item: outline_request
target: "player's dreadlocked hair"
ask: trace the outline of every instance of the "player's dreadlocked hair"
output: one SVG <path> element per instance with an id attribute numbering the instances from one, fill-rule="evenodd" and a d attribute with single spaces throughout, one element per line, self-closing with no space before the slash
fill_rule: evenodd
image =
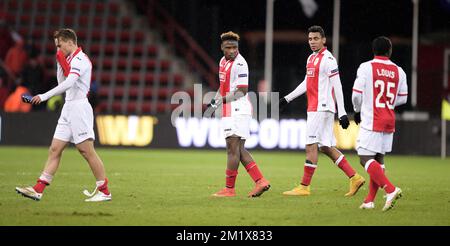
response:
<path id="1" fill-rule="evenodd" d="M 72 40 L 76 45 L 77 43 L 77 36 L 74 30 L 67 28 L 62 28 L 64 29 L 60 29 L 54 32 L 53 38 L 55 39 L 59 39 L 60 38 L 65 41 Z"/>
<path id="2" fill-rule="evenodd" d="M 316 32 L 320 33 L 320 34 L 322 38 L 325 37 L 325 33 L 323 28 L 320 26 L 315 25 L 308 28 L 308 34 L 312 32 Z"/>
<path id="3" fill-rule="evenodd" d="M 237 34 L 231 31 L 225 33 L 222 33 L 220 36 L 222 42 L 226 41 L 227 40 L 231 40 L 238 41 L 240 40 L 240 36 Z"/>
<path id="4" fill-rule="evenodd" d="M 384 36 L 380 36 L 380 37 L 375 38 L 372 43 L 372 50 L 375 56 L 390 56 L 390 53 L 392 46 L 390 39 Z"/>

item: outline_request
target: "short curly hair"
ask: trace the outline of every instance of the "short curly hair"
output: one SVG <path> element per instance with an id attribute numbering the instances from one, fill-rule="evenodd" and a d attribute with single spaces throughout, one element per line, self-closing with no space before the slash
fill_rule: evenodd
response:
<path id="1" fill-rule="evenodd" d="M 392 44 L 389 38 L 388 38 L 384 36 L 380 36 L 376 38 L 375 38 L 372 43 L 372 50 L 375 56 L 382 56 L 389 55 L 390 52 L 392 48 Z"/>
<path id="2" fill-rule="evenodd" d="M 238 41 L 240 40 L 240 36 L 237 34 L 231 31 L 228 32 L 224 33 L 223 32 L 220 36 L 222 42 L 227 40 L 231 40 Z"/>

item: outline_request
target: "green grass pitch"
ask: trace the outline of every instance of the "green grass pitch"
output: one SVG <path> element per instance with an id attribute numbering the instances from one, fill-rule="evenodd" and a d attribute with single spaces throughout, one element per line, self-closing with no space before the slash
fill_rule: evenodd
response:
<path id="1" fill-rule="evenodd" d="M 342 196 L 348 191 L 348 180 L 342 171 L 323 155 L 320 155 L 318 167 L 312 181 L 312 195 L 308 197 L 284 197 L 281 192 L 291 189 L 298 183 L 303 172 L 304 152 L 275 152 L 253 151 L 253 155 L 265 176 L 272 184 L 271 189 L 259 198 L 249 199 L 246 195 L 253 187 L 253 183 L 244 168 L 240 167 L 236 186 L 237 196 L 232 198 L 216 198 L 209 196 L 224 186 L 226 159 L 225 151 L 195 150 L 161 150 L 97 149 L 105 164 L 114 201 L 102 203 L 85 203 L 82 189 L 94 189 L 95 181 L 87 164 L 72 146 L 64 152 L 61 165 L 51 185 L 47 189 L 41 201 L 37 202 L 23 197 L 15 192 L 15 186 L 34 184 L 42 169 L 47 156 L 47 148 L 15 147 L 0 147 L 0 225 L 219 225 L 298 225 L 450 225 L 450 159 L 443 160 L 432 157 L 408 156 L 389 156 L 385 158 L 387 173 L 393 183 L 403 189 L 404 195 L 393 210 L 385 213 L 380 211 L 384 203 L 384 191 L 379 191 L 376 201 L 376 210 L 362 211 L 358 207 L 367 193 L 367 182 L 354 197 L 348 198 Z M 368 180 L 368 175 L 358 163 L 357 156 L 348 154 L 347 158 L 355 169 Z"/>

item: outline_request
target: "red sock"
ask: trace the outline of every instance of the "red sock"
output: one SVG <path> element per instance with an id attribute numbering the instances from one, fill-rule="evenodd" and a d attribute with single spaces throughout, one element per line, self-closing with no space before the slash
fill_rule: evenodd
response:
<path id="1" fill-rule="evenodd" d="M 370 179 L 369 188 L 369 192 L 367 196 L 364 201 L 364 203 L 366 203 L 373 202 L 375 199 L 379 186 L 379 185 L 375 183 L 372 179 Z M 384 168 L 383 171 L 384 173 Z"/>
<path id="2" fill-rule="evenodd" d="M 38 179 L 37 183 L 33 188 L 35 191 L 39 193 L 43 193 L 43 192 L 47 185 L 49 185 L 49 183 L 45 181 L 44 180 Z"/>
<path id="3" fill-rule="evenodd" d="M 383 170 L 378 162 L 372 159 L 367 162 L 365 166 L 366 169 L 369 174 L 371 179 L 377 184 L 381 187 L 384 188 L 387 193 L 391 193 L 396 189 L 384 174 Z"/>
<path id="4" fill-rule="evenodd" d="M 318 165 L 313 164 L 305 163 L 304 168 L 304 172 L 301 184 L 305 186 L 306 186 L 310 185 L 312 177 L 314 173 L 317 166 Z"/>
<path id="5" fill-rule="evenodd" d="M 235 182 L 237 177 L 238 171 L 236 170 L 231 170 L 227 169 L 226 172 L 226 187 L 229 188 L 234 188 L 235 186 Z"/>
<path id="6" fill-rule="evenodd" d="M 107 195 L 111 194 L 110 193 L 108 189 L 107 183 L 108 185 L 108 180 L 106 177 L 104 183 L 100 186 L 98 186 L 98 190 Z"/>
<path id="7" fill-rule="evenodd" d="M 356 172 L 354 170 L 350 165 L 346 159 L 344 155 L 342 155 L 337 159 L 336 163 L 337 165 L 349 178 L 355 175 Z"/>
<path id="8" fill-rule="evenodd" d="M 245 166 L 246 169 L 249 174 L 254 181 L 255 182 L 256 182 L 262 178 L 263 178 L 263 176 L 258 167 L 256 163 L 255 162 L 251 162 Z"/>

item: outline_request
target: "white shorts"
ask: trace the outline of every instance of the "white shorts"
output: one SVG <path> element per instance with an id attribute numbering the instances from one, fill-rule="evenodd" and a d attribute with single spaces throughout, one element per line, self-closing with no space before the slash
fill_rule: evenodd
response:
<path id="1" fill-rule="evenodd" d="M 71 142 L 75 144 L 79 144 L 87 139 L 95 140 L 95 136 L 93 128 L 93 111 L 91 106 L 87 99 L 78 99 L 80 100 L 69 101 L 65 102 L 57 125 L 54 134 L 54 138 L 67 142 Z"/>
<path id="2" fill-rule="evenodd" d="M 228 117 L 222 117 L 221 122 L 221 126 L 224 133 L 224 137 L 226 138 L 235 135 L 239 136 L 242 139 L 248 139 L 250 134 L 250 123 L 252 118 L 251 115 L 234 115 L 236 116 Z"/>
<path id="3" fill-rule="evenodd" d="M 373 156 L 379 153 L 384 155 L 387 152 L 391 152 L 392 148 L 393 136 L 394 133 L 377 132 L 365 129 L 361 127 L 359 131 L 359 134 L 357 139 L 356 148 L 358 155 L 364 155 Z"/>
<path id="4" fill-rule="evenodd" d="M 327 147 L 335 146 L 336 142 L 334 134 L 334 113 L 330 112 L 307 112 L 307 137 L 306 144 L 313 144 L 318 143 L 319 147 L 324 146 L 329 146 Z"/>

